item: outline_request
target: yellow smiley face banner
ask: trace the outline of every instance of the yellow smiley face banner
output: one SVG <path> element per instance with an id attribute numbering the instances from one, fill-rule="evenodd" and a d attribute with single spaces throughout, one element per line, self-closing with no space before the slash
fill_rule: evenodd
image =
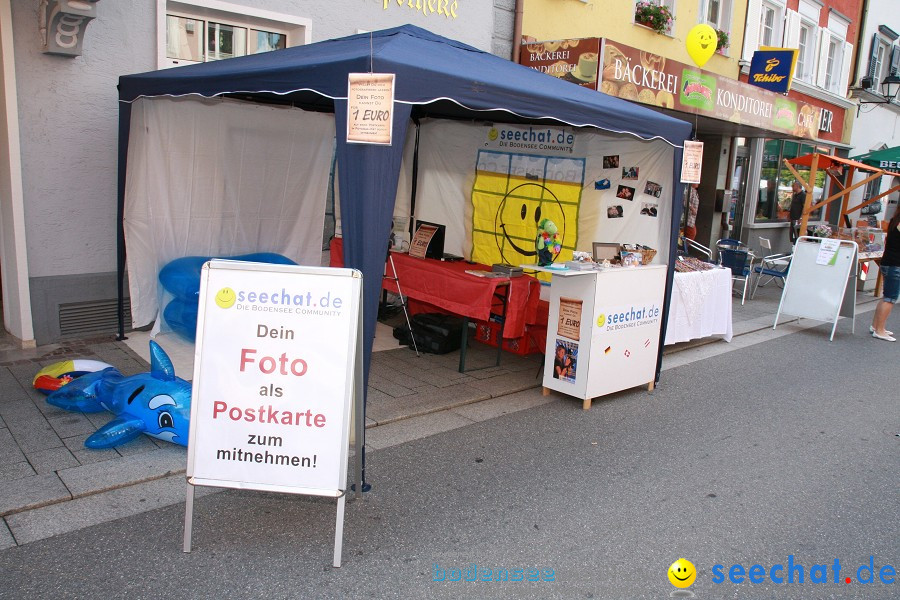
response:
<path id="1" fill-rule="evenodd" d="M 514 265 L 538 263 L 535 243 L 539 223 L 545 218 L 556 224 L 563 247 L 553 262 L 561 265 L 570 260 L 577 243 L 579 211 L 585 175 L 585 159 L 573 156 L 575 137 L 571 129 L 547 127 L 524 127 L 498 125 L 487 129 L 485 147 L 478 149 L 475 178 L 472 193 L 473 220 L 472 239 L 472 260 L 484 264 L 504 263 Z M 550 279 L 545 273 L 540 278 Z"/>
<path id="2" fill-rule="evenodd" d="M 687 51 L 692 59 L 701 68 L 712 56 L 715 52 L 718 40 L 716 30 L 706 24 L 698 24 L 691 29 L 688 34 L 685 41 Z"/>

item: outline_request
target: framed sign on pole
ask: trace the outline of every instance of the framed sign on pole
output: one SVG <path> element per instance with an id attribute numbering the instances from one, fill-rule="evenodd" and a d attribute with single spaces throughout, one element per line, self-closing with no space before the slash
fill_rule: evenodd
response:
<path id="1" fill-rule="evenodd" d="M 212 260 L 202 269 L 188 453 L 184 552 L 190 552 L 193 490 L 197 485 L 335 497 L 337 502 L 334 566 L 339 568 L 351 422 L 351 407 L 355 405 L 357 472 L 356 490 L 362 489 L 359 462 L 363 442 L 359 425 L 365 421 L 362 413 L 360 328 L 362 277 L 357 270 Z"/>

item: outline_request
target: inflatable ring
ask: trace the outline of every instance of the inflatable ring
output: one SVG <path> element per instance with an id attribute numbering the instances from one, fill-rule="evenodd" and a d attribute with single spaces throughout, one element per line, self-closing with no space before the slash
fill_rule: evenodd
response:
<path id="1" fill-rule="evenodd" d="M 45 394 L 49 394 L 59 389 L 76 378 L 88 373 L 100 371 L 113 366 L 102 361 L 83 359 L 75 359 L 55 363 L 43 368 L 34 376 L 32 384 L 35 389 Z"/>

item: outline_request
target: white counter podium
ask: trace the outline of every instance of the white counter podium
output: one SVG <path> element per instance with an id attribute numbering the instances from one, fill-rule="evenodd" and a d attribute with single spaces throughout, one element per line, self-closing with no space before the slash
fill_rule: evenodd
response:
<path id="1" fill-rule="evenodd" d="M 551 292 L 543 382 L 545 396 L 552 390 L 581 398 L 585 410 L 589 410 L 593 398 L 641 385 L 653 389 L 659 344 L 665 285 L 666 265 L 655 265 L 612 268 L 584 271 L 523 265 L 524 268 L 552 273 Z"/>

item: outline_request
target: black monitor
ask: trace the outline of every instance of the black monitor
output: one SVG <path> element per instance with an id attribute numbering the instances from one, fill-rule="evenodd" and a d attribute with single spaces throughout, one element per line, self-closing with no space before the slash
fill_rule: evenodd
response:
<path id="1" fill-rule="evenodd" d="M 416 223 L 416 233 L 413 237 L 414 241 L 420 228 L 425 226 L 427 230 L 433 230 L 433 232 L 427 246 L 425 253 L 425 257 L 440 260 L 444 258 L 444 249 L 446 229 L 446 225 L 417 220 Z"/>

